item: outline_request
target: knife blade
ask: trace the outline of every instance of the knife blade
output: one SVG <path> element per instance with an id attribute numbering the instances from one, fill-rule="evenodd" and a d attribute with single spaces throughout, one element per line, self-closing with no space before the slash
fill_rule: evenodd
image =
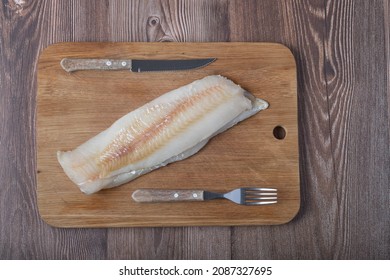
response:
<path id="1" fill-rule="evenodd" d="M 192 70 L 207 66 L 208 65 L 216 60 L 216 58 L 190 59 L 175 60 L 152 60 L 130 59 L 92 59 L 70 58 L 65 58 L 61 60 L 60 65 L 65 71 L 70 72 L 81 70 L 129 70 L 132 72 L 142 72 L 165 71 L 173 71 Z"/>

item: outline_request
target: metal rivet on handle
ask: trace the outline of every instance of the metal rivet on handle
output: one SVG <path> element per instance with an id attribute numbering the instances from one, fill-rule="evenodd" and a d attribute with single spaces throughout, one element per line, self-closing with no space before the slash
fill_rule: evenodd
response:
<path id="1" fill-rule="evenodd" d="M 112 64 L 112 62 L 111 61 L 107 61 L 106 64 L 107 66 L 111 66 Z"/>
<path id="2" fill-rule="evenodd" d="M 176 198 L 178 198 L 179 194 L 177 193 L 175 193 L 174 196 Z"/>
<path id="3" fill-rule="evenodd" d="M 199 196 L 195 193 L 193 193 L 193 197 L 196 198 Z"/>
<path id="4" fill-rule="evenodd" d="M 126 66 L 127 64 L 124 60 L 121 64 L 122 66 Z"/>

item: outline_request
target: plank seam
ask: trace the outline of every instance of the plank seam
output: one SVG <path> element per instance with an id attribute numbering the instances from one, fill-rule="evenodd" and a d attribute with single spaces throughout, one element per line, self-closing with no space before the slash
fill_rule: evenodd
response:
<path id="1" fill-rule="evenodd" d="M 385 41 L 385 57 L 387 64 L 386 62 L 387 68 L 386 66 L 387 72 L 386 78 L 387 94 L 387 101 L 388 117 L 387 115 L 388 121 L 388 126 L 390 130 L 390 22 L 389 18 L 390 14 L 389 5 L 389 0 L 383 0 L 384 14 L 384 21 Z"/>

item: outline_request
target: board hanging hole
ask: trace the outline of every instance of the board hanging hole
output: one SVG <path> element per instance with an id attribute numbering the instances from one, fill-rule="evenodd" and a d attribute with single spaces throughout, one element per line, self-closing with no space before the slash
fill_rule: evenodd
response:
<path id="1" fill-rule="evenodd" d="M 279 140 L 283 140 L 286 136 L 286 129 L 282 126 L 279 125 L 277 126 L 273 129 L 273 134 L 275 138 Z"/>

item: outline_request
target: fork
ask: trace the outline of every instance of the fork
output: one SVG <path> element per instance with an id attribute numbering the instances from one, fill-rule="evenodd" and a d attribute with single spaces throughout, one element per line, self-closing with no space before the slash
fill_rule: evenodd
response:
<path id="1" fill-rule="evenodd" d="M 277 189 L 273 188 L 242 187 L 244 188 L 238 188 L 226 193 L 218 193 L 201 190 L 183 190 L 185 189 L 178 190 L 148 189 L 140 189 L 133 192 L 132 197 L 136 202 L 164 202 L 187 201 L 204 201 L 222 198 L 227 199 L 235 203 L 245 205 L 264 205 L 277 203 Z"/>

